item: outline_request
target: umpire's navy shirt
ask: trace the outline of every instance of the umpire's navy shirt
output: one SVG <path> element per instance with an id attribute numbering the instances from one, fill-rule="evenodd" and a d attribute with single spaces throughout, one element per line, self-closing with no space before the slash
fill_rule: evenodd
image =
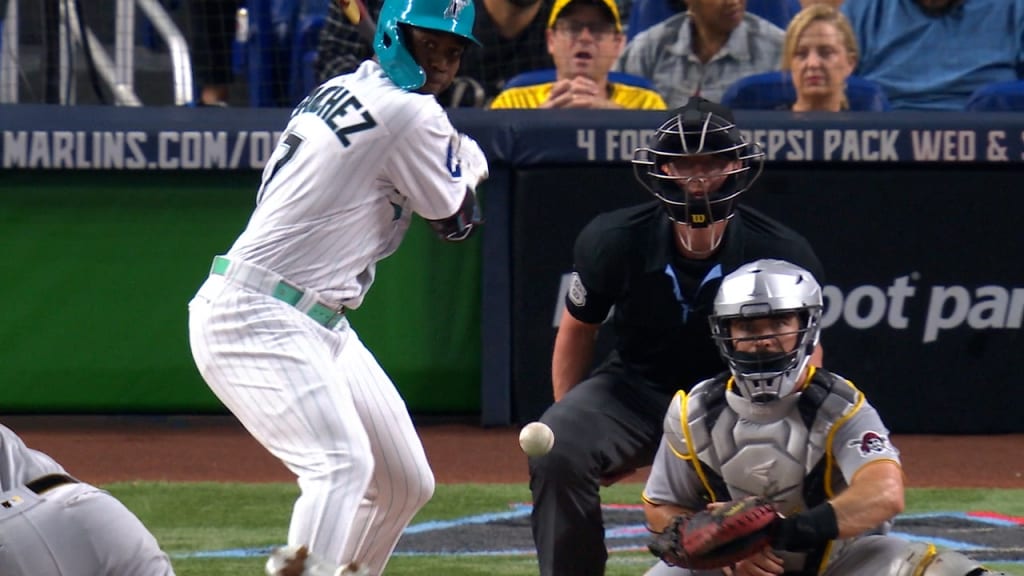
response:
<path id="1" fill-rule="evenodd" d="M 726 229 L 725 236 L 717 252 L 705 260 L 685 259 L 676 249 L 673 226 L 659 201 L 597 215 L 577 236 L 574 253 L 574 279 L 566 298 L 567 310 L 579 321 L 595 324 L 605 320 L 614 305 L 614 312 L 610 322 L 615 334 L 615 348 L 597 371 L 612 371 L 640 377 L 656 387 L 670 392 L 691 387 L 703 379 L 711 377 L 726 368 L 711 337 L 708 319 L 721 279 L 744 263 L 763 258 L 782 259 L 803 267 L 824 283 L 823 267 L 807 240 L 795 231 L 751 208 L 740 206 Z"/>

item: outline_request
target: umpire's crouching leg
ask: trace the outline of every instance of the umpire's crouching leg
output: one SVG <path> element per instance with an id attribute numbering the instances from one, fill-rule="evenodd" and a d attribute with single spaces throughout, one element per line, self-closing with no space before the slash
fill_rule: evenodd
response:
<path id="1" fill-rule="evenodd" d="M 610 374 L 600 374 L 577 385 L 560 401 L 549 407 L 540 420 L 553 430 L 555 438 L 553 449 L 546 455 L 529 459 L 530 485 L 533 497 L 532 527 L 541 576 L 599 576 L 604 573 L 607 557 L 599 491 L 601 478 L 650 464 L 661 437 L 663 417 L 670 397 L 647 389 L 641 390 Z"/>

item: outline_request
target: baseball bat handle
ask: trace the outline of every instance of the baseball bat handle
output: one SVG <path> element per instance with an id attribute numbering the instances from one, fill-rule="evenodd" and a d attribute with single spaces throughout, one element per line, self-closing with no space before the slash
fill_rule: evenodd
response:
<path id="1" fill-rule="evenodd" d="M 371 16 L 362 0 L 338 0 L 339 5 L 343 13 L 351 24 L 355 26 L 360 37 L 372 46 L 373 44 L 376 31 L 376 24 Z"/>

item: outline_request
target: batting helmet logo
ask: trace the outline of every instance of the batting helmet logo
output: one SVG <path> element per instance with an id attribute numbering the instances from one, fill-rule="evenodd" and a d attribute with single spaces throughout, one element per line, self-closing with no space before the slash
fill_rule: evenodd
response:
<path id="1" fill-rule="evenodd" d="M 444 13 L 444 17 L 447 19 L 456 19 L 462 11 L 469 5 L 472 0 L 451 0 L 448 5 Z"/>
<path id="2" fill-rule="evenodd" d="M 868 431 L 863 434 L 861 438 L 852 440 L 848 444 L 849 447 L 858 449 L 862 457 L 867 457 L 874 454 L 894 453 L 895 451 L 889 442 L 888 437 L 872 431 Z"/>

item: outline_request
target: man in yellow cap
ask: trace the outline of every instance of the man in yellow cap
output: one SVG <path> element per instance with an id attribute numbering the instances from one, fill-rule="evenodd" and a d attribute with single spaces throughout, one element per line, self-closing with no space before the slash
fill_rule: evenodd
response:
<path id="1" fill-rule="evenodd" d="M 491 109 L 508 108 L 596 108 L 665 109 L 666 105 L 661 96 L 653 90 L 609 80 L 609 71 L 623 49 L 625 41 L 616 0 L 556 0 L 551 11 L 546 32 L 547 48 L 555 64 L 556 77 L 553 82 L 511 88 L 500 93 L 490 105 Z"/>

